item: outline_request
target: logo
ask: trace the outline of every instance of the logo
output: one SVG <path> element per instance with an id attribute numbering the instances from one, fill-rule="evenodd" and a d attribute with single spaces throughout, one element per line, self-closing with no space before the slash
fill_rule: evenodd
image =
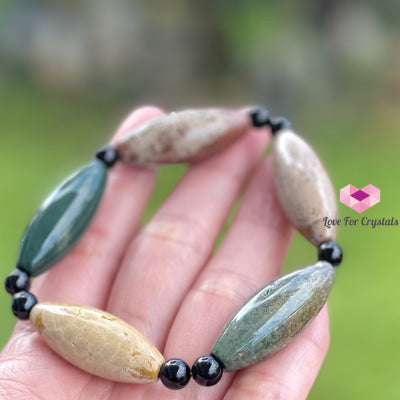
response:
<path id="1" fill-rule="evenodd" d="M 340 202 L 351 208 L 359 213 L 363 212 L 369 208 L 380 202 L 380 189 L 370 184 L 360 189 L 350 184 L 340 189 Z M 335 226 L 344 226 L 352 228 L 366 227 L 374 229 L 377 227 L 390 226 L 394 227 L 399 225 L 399 221 L 394 217 L 369 218 L 365 216 L 358 218 L 354 218 L 350 216 L 346 216 L 342 218 L 331 219 L 328 217 L 323 217 L 323 223 L 326 228 L 331 228 Z"/>
<path id="2" fill-rule="evenodd" d="M 340 189 L 340 202 L 351 208 L 359 213 L 361 213 L 380 202 L 380 189 L 370 184 L 361 189 L 359 189 L 353 185 L 350 184 Z"/>

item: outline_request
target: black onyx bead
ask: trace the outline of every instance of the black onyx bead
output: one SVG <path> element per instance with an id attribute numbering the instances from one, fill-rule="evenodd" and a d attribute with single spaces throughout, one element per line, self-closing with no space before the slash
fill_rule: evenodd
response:
<path id="1" fill-rule="evenodd" d="M 30 287 L 30 280 L 29 276 L 26 272 L 19 269 L 15 269 L 6 277 L 5 284 L 5 288 L 7 292 L 13 295 L 14 294 L 23 290 L 28 291 Z"/>
<path id="2" fill-rule="evenodd" d="M 222 376 L 223 370 L 221 363 L 212 355 L 209 355 L 198 358 L 192 367 L 192 375 L 194 380 L 199 384 L 203 386 L 212 386 L 218 383 Z"/>
<path id="3" fill-rule="evenodd" d="M 109 145 L 106 145 L 98 150 L 96 154 L 96 158 L 103 162 L 106 166 L 110 168 L 111 167 L 115 164 L 118 159 L 118 154 L 115 148 Z"/>
<path id="4" fill-rule="evenodd" d="M 284 117 L 275 117 L 271 118 L 269 123 L 272 133 L 274 134 L 279 131 L 282 130 L 290 129 L 292 126 L 291 122 L 286 118 Z"/>
<path id="5" fill-rule="evenodd" d="M 37 300 L 35 296 L 29 292 L 25 291 L 17 292 L 13 297 L 12 306 L 12 312 L 18 319 L 25 320 L 29 319 L 29 315 L 32 308 L 37 304 Z"/>
<path id="6" fill-rule="evenodd" d="M 262 107 L 258 107 L 251 109 L 249 112 L 250 118 L 251 116 L 252 123 L 254 127 L 261 127 L 265 126 L 270 123 L 269 122 L 270 115 L 268 110 Z"/>
<path id="7" fill-rule="evenodd" d="M 170 389 L 176 390 L 184 388 L 190 380 L 190 368 L 187 363 L 180 359 L 170 359 L 162 364 L 159 374 L 159 377 L 165 386 Z"/>
<path id="8" fill-rule="evenodd" d="M 340 247 L 336 242 L 332 241 L 328 241 L 321 243 L 318 248 L 318 259 L 321 261 L 326 261 L 330 263 L 335 267 L 339 266 L 342 260 L 342 251 Z"/>

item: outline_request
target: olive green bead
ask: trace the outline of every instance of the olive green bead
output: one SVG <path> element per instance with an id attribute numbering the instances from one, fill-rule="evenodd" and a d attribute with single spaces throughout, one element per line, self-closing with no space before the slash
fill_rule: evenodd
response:
<path id="1" fill-rule="evenodd" d="M 22 237 L 17 266 L 32 276 L 36 276 L 47 270 L 59 260 L 73 247 L 89 225 L 101 200 L 106 181 L 107 168 L 103 162 L 96 160 L 88 165 L 83 167 L 57 187 L 41 206 L 26 229 Z"/>
<path id="2" fill-rule="evenodd" d="M 332 265 L 326 262 L 318 262 L 314 265 L 309 266 L 279 278 L 265 286 L 241 307 L 225 326 L 222 332 L 213 347 L 211 353 L 222 362 L 226 371 L 233 371 L 244 368 L 259 362 L 277 352 L 290 342 L 319 312 L 326 300 L 334 282 L 335 270 Z"/>

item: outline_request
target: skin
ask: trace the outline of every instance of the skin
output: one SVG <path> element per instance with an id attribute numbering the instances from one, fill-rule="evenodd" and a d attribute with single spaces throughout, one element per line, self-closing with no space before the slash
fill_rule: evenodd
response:
<path id="1" fill-rule="evenodd" d="M 180 357 L 191 365 L 201 355 L 208 354 L 225 323 L 236 309 L 256 290 L 278 275 L 293 233 L 277 202 L 273 187 L 270 159 L 257 163 L 270 137 L 268 130 L 252 130 L 221 153 L 189 167 L 185 175 L 146 226 L 139 230 L 139 222 L 154 185 L 155 174 L 153 170 L 117 165 L 111 169 L 104 198 L 92 224 L 77 246 L 59 264 L 33 281 L 32 290 L 40 300 L 78 303 L 102 309 L 121 318 L 141 332 L 159 349 L 166 359 Z M 28 321 L 18 322 L 10 339 L 0 355 L 0 397 L 12 400 L 51 400 L 55 398 L 59 400 L 206 399 L 254 400 L 259 399 L 305 399 L 318 373 L 329 346 L 328 312 L 325 305 L 312 323 L 287 347 L 267 360 L 236 373 L 226 373 L 218 384 L 212 388 L 202 387 L 191 381 L 185 389 L 178 391 L 167 390 L 161 383 L 142 385 L 117 383 L 98 378 L 78 369 L 56 355 L 42 340 Z M 155 107 L 145 107 L 133 112 L 115 134 L 119 137 L 135 126 L 163 113 Z M 229 230 L 217 251 L 213 253 L 214 244 L 238 195 L 243 192 L 241 205 Z"/>

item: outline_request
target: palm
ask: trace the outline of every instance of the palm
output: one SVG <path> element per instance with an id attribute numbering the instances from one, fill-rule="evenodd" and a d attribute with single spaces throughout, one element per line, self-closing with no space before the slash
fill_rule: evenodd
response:
<path id="1" fill-rule="evenodd" d="M 79 244 L 57 267 L 35 280 L 32 291 L 43 301 L 62 301 L 88 305 L 107 310 L 131 324 L 149 338 L 166 358 L 179 357 L 191 364 L 198 356 L 207 354 L 222 327 L 231 314 L 248 296 L 278 273 L 291 237 L 291 231 L 276 202 L 271 181 L 269 159 L 255 167 L 269 137 L 266 133 L 251 132 L 221 154 L 189 168 L 182 180 L 149 223 L 138 233 L 139 221 L 154 184 L 155 172 L 148 170 L 116 166 L 110 173 L 107 191 L 94 222 Z M 28 322 L 19 322 L 0 359 L 0 393 L 11 399 L 101 399 L 108 400 L 176 398 L 241 399 L 282 398 L 295 400 L 306 398 L 327 350 L 329 340 L 327 311 L 326 306 L 313 323 L 287 348 L 264 362 L 236 373 L 226 373 L 218 385 L 212 388 L 201 387 L 193 382 L 179 392 L 170 391 L 161 384 L 133 385 L 110 382 L 86 373 L 64 361 L 45 345 Z M 241 206 L 231 227 L 218 251 L 211 257 L 216 239 L 240 190 L 249 178 Z M 148 106 L 133 113 L 120 129 L 118 134 L 161 112 Z"/>

